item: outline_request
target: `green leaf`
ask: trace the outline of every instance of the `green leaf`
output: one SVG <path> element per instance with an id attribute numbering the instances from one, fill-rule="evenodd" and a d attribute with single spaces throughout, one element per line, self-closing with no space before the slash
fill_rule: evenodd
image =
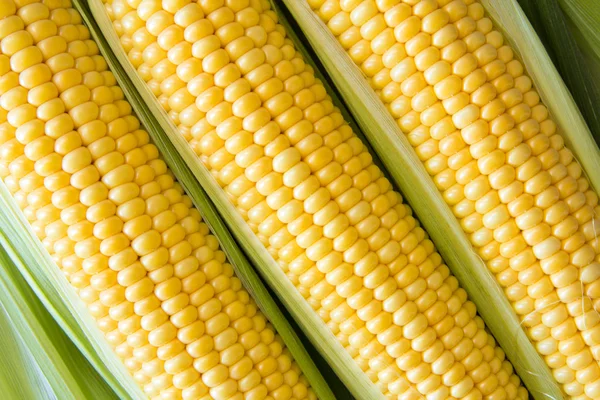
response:
<path id="1" fill-rule="evenodd" d="M 589 70 L 592 75 L 592 80 L 600 85 L 600 3 L 594 0 L 558 0 L 562 9 L 568 16 L 568 24 L 571 31 L 574 34 Z"/>
<path id="2" fill-rule="evenodd" d="M 596 59 L 600 60 L 600 3 L 596 0 L 558 0 L 562 9 L 567 15 L 572 23 L 576 31 L 580 33 L 578 37 L 580 44 L 585 43 L 584 49 L 594 55 Z"/>

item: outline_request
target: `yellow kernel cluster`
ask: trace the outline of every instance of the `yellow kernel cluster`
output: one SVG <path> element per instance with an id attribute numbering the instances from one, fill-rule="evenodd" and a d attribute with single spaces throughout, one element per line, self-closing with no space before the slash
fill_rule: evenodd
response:
<path id="1" fill-rule="evenodd" d="M 528 394 L 474 308 L 453 277 L 409 208 L 372 160 L 370 153 L 345 121 L 309 65 L 305 64 L 266 0 L 111 0 L 104 4 L 130 60 L 191 146 L 281 268 L 362 369 L 389 399 L 528 399 Z"/>
<path id="2" fill-rule="evenodd" d="M 117 354 L 149 398 L 166 400 L 187 399 L 253 399 L 296 400 L 316 398 L 285 346 L 236 277 L 217 241 L 169 170 L 132 111 L 78 13 L 68 1 L 0 0 L 0 175 L 45 247 L 87 306 Z"/>
<path id="3" fill-rule="evenodd" d="M 598 196 L 590 187 L 571 151 L 565 147 L 564 142 L 523 67 L 485 13 L 481 4 L 472 0 L 307 0 L 322 19 L 366 77 L 410 142 L 475 248 L 497 278 L 531 338 L 567 394 L 573 399 L 599 399 L 600 393 L 600 257 Z"/>

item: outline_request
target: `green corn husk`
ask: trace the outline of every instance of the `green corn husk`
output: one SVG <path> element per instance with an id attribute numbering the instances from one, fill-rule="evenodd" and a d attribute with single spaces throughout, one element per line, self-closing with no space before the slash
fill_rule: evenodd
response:
<path id="1" fill-rule="evenodd" d="M 596 107 L 600 99 L 600 87 L 588 65 L 572 30 L 569 26 L 568 19 L 559 4 L 559 0 L 518 0 L 522 7 L 545 46 L 552 60 L 559 71 L 580 109 L 597 144 L 600 145 L 600 113 Z M 588 35 L 592 38 L 599 33 L 587 28 L 585 22 L 580 23 L 581 29 L 589 30 L 580 36 Z"/>
<path id="2" fill-rule="evenodd" d="M 547 366 L 529 340 L 503 291 L 475 251 L 405 136 L 364 78 L 361 72 L 306 1 L 282 0 L 300 27 L 371 144 L 389 171 L 396 185 L 400 188 L 451 269 L 478 308 L 480 314 L 505 352 L 534 398 L 539 399 L 558 399 L 564 396 Z M 481 0 L 488 15 L 503 32 L 517 54 L 525 55 L 523 62 L 541 97 L 562 130 L 565 141 L 587 171 L 600 171 L 600 153 L 581 114 L 534 31 L 515 0 Z M 600 174 L 588 176 L 594 187 L 600 188 Z"/>
<path id="3" fill-rule="evenodd" d="M 90 399 L 106 400 L 119 398 L 97 372 L 53 319 L 19 272 L 23 262 L 4 234 L 0 232 L 0 347 L 4 350 L 3 367 L 0 371 L 0 392 L 5 399 L 63 399 L 67 400 Z"/>
<path id="4" fill-rule="evenodd" d="M 576 39 L 582 52 L 584 59 L 595 82 L 600 83 L 600 3 L 594 0 L 558 0 L 563 12 L 568 16 L 568 24 Z"/>
<path id="5" fill-rule="evenodd" d="M 588 49 L 594 54 L 596 58 L 600 60 L 600 6 L 598 2 L 594 0 L 558 0 L 561 7 L 573 23 L 577 31 L 581 32 L 582 39 L 589 45 Z"/>
<path id="6" fill-rule="evenodd" d="M 342 382 L 356 399 L 384 400 L 383 394 L 361 370 L 325 324 L 299 293 L 244 220 L 210 173 L 197 157 L 144 82 L 138 75 L 123 49 L 101 0 L 88 0 L 91 16 L 96 22 L 103 37 L 99 43 L 101 50 L 106 51 L 103 46 L 109 46 L 125 75 L 115 74 L 138 115 L 146 127 L 153 126 L 149 131 L 152 136 L 156 135 L 171 143 L 174 154 L 178 153 L 185 162 L 194 176 L 209 196 L 237 241 L 267 283 L 272 289 L 311 342 L 335 372 Z M 349 396 L 344 388 L 338 386 L 340 391 L 334 392 L 337 398 L 347 400 Z M 290 24 L 278 13 L 279 22 L 288 29 Z M 277 2 L 271 2 L 272 6 L 277 8 Z M 324 399 L 333 397 L 325 397 L 319 394 L 319 398 Z M 118 72 L 120 68 L 114 68 L 112 72 Z M 92 30 L 93 35 L 99 34 Z M 128 81 L 132 83 L 123 84 Z"/>

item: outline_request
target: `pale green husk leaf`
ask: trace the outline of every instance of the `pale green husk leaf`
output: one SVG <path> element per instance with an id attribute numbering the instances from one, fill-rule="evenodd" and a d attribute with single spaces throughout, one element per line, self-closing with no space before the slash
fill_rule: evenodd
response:
<path id="1" fill-rule="evenodd" d="M 560 5 L 563 10 L 573 22 L 577 30 L 581 32 L 581 37 L 589 46 L 589 50 L 594 54 L 596 58 L 600 60 L 600 3 L 596 0 L 559 0 Z"/>
<path id="2" fill-rule="evenodd" d="M 596 0 L 559 0 L 560 6 L 567 15 L 570 23 L 570 27 L 577 41 L 589 68 L 596 81 L 600 83 L 600 3 Z"/>

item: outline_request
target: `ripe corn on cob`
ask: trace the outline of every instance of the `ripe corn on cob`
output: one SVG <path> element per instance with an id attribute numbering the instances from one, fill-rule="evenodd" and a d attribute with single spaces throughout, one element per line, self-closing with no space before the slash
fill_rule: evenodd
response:
<path id="1" fill-rule="evenodd" d="M 579 399 L 600 398 L 600 250 L 597 237 L 598 215 L 598 198 L 562 137 L 521 64 L 500 32 L 496 30 L 481 4 L 472 0 L 405 1 L 387 0 L 307 0 L 311 7 L 325 23 L 363 73 L 409 140 L 476 250 L 500 283 L 532 340 L 568 396 Z"/>
<path id="2" fill-rule="evenodd" d="M 529 395 L 476 314 L 476 310 L 451 274 L 402 199 L 372 160 L 371 155 L 345 122 L 310 66 L 305 64 L 266 1 L 228 0 L 181 1 L 177 0 L 105 1 L 105 6 L 130 60 L 176 125 L 263 244 L 311 306 L 318 313 L 363 370 L 388 398 L 414 399 L 489 398 L 526 399 Z"/>
<path id="3" fill-rule="evenodd" d="M 132 111 L 78 13 L 68 1 L 0 0 L 0 175 L 45 247 L 85 303 L 117 354 L 149 397 L 167 399 L 309 399 L 316 398 L 289 352 L 242 285 L 208 227 L 174 178 Z"/>

